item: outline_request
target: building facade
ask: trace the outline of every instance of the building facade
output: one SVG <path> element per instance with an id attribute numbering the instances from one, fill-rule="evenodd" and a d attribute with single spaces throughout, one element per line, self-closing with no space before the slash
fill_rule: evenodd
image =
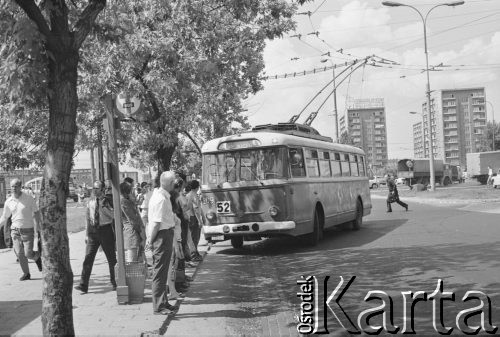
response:
<path id="1" fill-rule="evenodd" d="M 466 153 L 478 152 L 480 143 L 486 130 L 487 117 L 485 91 L 484 87 L 476 88 L 446 89 L 435 92 L 431 95 L 431 120 L 434 158 L 444 159 L 448 163 L 456 165 L 466 166 Z M 414 154 L 416 158 L 429 158 L 428 120 L 427 103 L 423 103 L 422 108 L 423 117 L 422 121 L 413 125 L 414 137 Z"/>
<path id="2" fill-rule="evenodd" d="M 360 99 L 349 102 L 349 106 L 346 115 L 341 123 L 348 132 L 356 146 L 361 148 L 365 151 L 367 164 L 372 167 L 386 167 L 388 158 L 387 145 L 386 117 L 383 97 L 372 99 Z"/>

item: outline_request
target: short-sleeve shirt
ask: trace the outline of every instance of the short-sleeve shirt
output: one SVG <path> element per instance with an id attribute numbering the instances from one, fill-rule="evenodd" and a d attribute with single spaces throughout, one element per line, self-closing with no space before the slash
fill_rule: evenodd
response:
<path id="1" fill-rule="evenodd" d="M 491 177 L 493 174 L 493 170 L 490 168 L 489 167 L 488 173 Z"/>
<path id="2" fill-rule="evenodd" d="M 170 199 L 170 195 L 167 191 L 160 187 L 155 189 L 152 194 L 148 206 L 148 219 L 149 227 L 152 228 L 154 223 L 157 222 L 162 223 L 158 229 L 159 230 L 169 229 L 175 227 L 174 213 L 173 213 Z"/>
<path id="3" fill-rule="evenodd" d="M 34 228 L 34 213 L 38 211 L 38 207 L 36 203 L 35 199 L 28 194 L 23 192 L 17 199 L 12 195 L 6 200 L 2 217 L 0 219 L 0 223 L 8 219 L 12 214 L 12 228 Z"/>

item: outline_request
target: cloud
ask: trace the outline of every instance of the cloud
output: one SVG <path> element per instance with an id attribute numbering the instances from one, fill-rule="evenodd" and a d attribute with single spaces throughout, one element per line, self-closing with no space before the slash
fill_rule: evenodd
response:
<path id="1" fill-rule="evenodd" d="M 412 124 L 418 121 L 418 116 L 408 115 L 408 111 L 420 111 L 425 98 L 426 76 L 421 70 L 425 68 L 425 60 L 422 23 L 416 14 L 402 9 L 391 9 L 384 7 L 375 7 L 372 1 L 348 1 L 334 15 L 311 16 L 312 23 L 303 16 L 297 17 L 300 22 L 296 33 L 303 33 L 302 39 L 290 38 L 270 42 L 265 52 L 266 70 L 268 75 L 314 69 L 331 63 L 320 63 L 322 53 L 332 51 L 331 62 L 338 63 L 354 58 L 346 54 L 363 56 L 375 54 L 400 63 L 392 69 L 368 67 L 357 71 L 337 89 L 339 116 L 344 113 L 346 96 L 357 98 L 384 97 L 386 104 L 389 157 L 412 157 Z M 453 27 L 468 20 L 467 9 L 462 9 L 464 16 L 460 19 L 431 20 L 429 30 L 429 65 L 480 65 L 475 67 L 461 67 L 461 71 L 430 72 L 431 90 L 477 86 L 486 87 L 487 98 L 500 110 L 500 97 L 492 94 L 500 91 L 500 66 L 489 68 L 483 65 L 500 64 L 500 27 L 496 33 L 488 32 L 488 28 L 482 25 L 452 29 L 441 34 L 436 33 Z M 249 111 L 251 123 L 260 124 L 287 120 L 304 107 L 307 103 L 332 76 L 329 72 L 300 78 L 266 81 L 264 91 L 250 100 L 257 108 Z M 334 125 L 331 113 L 334 104 L 330 98 L 323 107 L 313 125 L 326 135 L 333 136 Z M 303 119 L 321 103 L 330 91 L 325 90 L 304 114 Z M 306 35 L 314 27 L 320 32 L 319 37 Z M 342 47 L 344 54 L 333 53 L 333 52 Z M 291 57 L 299 57 L 297 61 L 290 61 Z M 338 10 L 337 1 L 333 7 Z"/>

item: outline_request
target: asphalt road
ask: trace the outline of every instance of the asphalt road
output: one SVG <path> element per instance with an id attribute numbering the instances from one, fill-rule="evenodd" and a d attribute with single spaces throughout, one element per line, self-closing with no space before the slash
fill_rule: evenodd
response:
<path id="1" fill-rule="evenodd" d="M 459 311 L 479 305 L 479 300 L 461 301 L 468 290 L 481 291 L 491 299 L 493 324 L 500 325 L 500 223 L 498 214 L 477 212 L 469 207 L 465 210 L 410 203 L 410 211 L 406 212 L 395 203 L 392 213 L 386 213 L 383 200 L 375 200 L 372 214 L 364 219 L 363 228 L 358 232 L 345 229 L 337 229 L 326 234 L 324 239 L 317 247 L 311 248 L 292 238 L 278 238 L 246 243 L 241 250 L 233 249 L 228 242 L 219 243 L 213 247 L 200 268 L 183 303 L 167 329 L 167 335 L 187 334 L 192 335 L 257 335 L 261 336 L 298 335 L 296 328 L 301 304 L 296 294 L 300 291 L 296 281 L 302 276 L 315 275 L 321 284 L 325 276 L 329 276 L 327 296 L 332 293 L 343 276 L 345 283 L 353 276 L 357 276 L 339 302 L 358 330 L 358 317 L 364 310 L 374 308 L 382 304 L 382 300 L 364 301 L 368 291 L 381 290 L 392 298 L 394 324 L 402 329 L 404 324 L 403 291 L 425 291 L 429 297 L 436 289 L 440 279 L 443 284 L 443 292 L 454 292 L 455 301 L 443 300 L 443 325 L 454 328 L 453 334 L 460 334 L 455 321 Z M 416 302 L 414 328 L 417 335 L 438 335 L 433 326 L 433 303 L 440 304 L 440 300 Z M 349 335 L 332 314 L 328 313 L 327 324 L 330 334 L 338 336 Z M 378 314 L 368 322 L 372 325 L 382 325 L 382 315 Z M 479 314 L 469 319 L 469 326 L 480 324 Z M 438 304 L 436 314 L 436 325 L 440 326 Z M 338 315 L 342 317 L 338 307 L 331 303 Z M 485 308 L 486 324 L 489 315 Z"/>

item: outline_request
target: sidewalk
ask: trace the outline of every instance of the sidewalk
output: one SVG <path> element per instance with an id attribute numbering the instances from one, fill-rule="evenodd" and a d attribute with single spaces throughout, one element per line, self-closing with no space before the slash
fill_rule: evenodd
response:
<path id="1" fill-rule="evenodd" d="M 143 334 L 147 337 L 165 333 L 170 316 L 153 315 L 150 280 L 146 281 L 145 298 L 143 304 L 125 305 L 118 305 L 116 294 L 112 289 L 109 280 L 109 272 L 107 263 L 104 253 L 100 251 L 96 257 L 89 286 L 89 293 L 81 295 L 78 291 L 73 290 L 73 320 L 76 335 L 102 335 L 139 336 Z M 18 281 L 22 273 L 13 251 L 9 249 L 2 249 L 0 253 L 0 335 L 28 336 L 37 336 L 42 335 L 41 313 L 42 303 L 42 287 L 41 274 L 34 263 L 30 262 L 31 281 Z M 84 232 L 69 234 L 71 264 L 74 276 L 74 285 L 78 284 L 85 252 Z M 186 268 L 186 275 L 194 276 L 195 268 Z M 204 257 L 208 246 L 200 246 L 200 252 Z M 175 304 L 174 300 L 169 303 Z"/>

